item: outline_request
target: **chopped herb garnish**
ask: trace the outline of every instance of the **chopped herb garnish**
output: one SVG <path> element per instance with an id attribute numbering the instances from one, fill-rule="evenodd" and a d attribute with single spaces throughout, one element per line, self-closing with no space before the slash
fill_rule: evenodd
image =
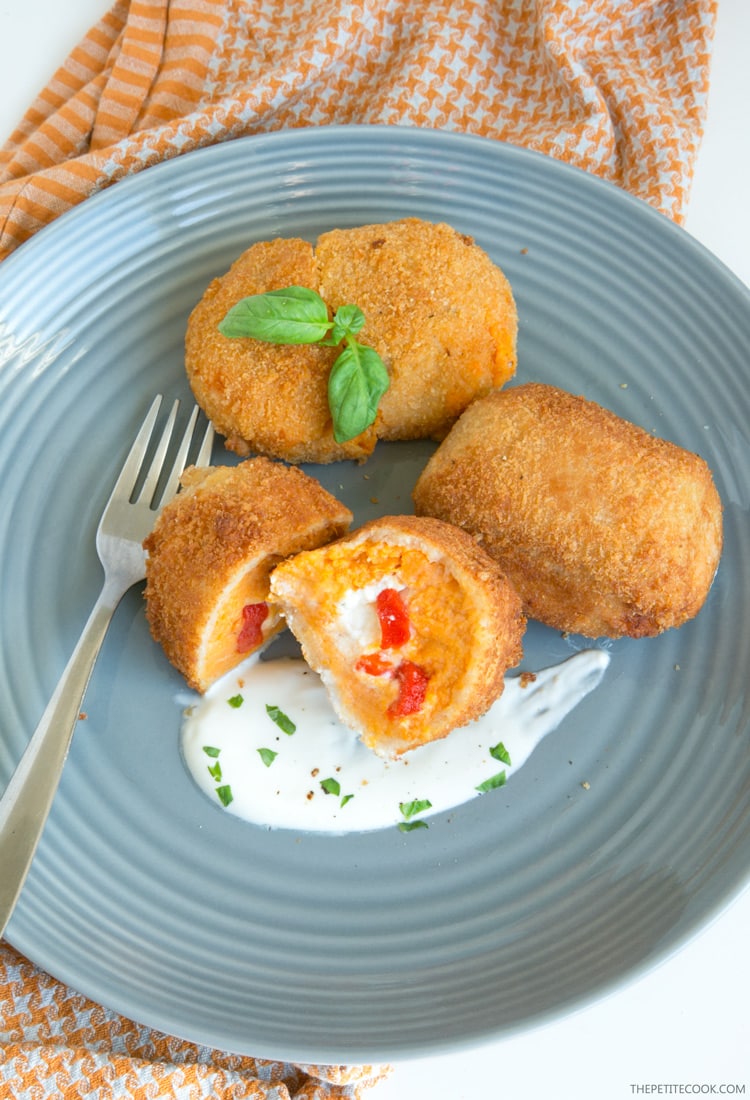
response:
<path id="1" fill-rule="evenodd" d="M 207 770 L 212 777 L 217 783 L 221 781 L 222 777 L 222 770 L 220 762 L 216 761 L 214 765 L 207 766 Z"/>
<path id="2" fill-rule="evenodd" d="M 210 757 L 215 758 L 219 756 L 221 750 L 214 746 L 209 746 L 207 745 L 202 747 L 204 753 Z"/>
<path id="3" fill-rule="evenodd" d="M 422 819 L 420 819 L 413 821 L 403 821 L 398 824 L 398 829 L 403 832 L 410 832 L 422 828 L 429 828 L 428 823 Z"/>
<path id="4" fill-rule="evenodd" d="M 266 748 L 261 748 L 257 750 L 265 766 L 268 767 L 272 764 L 278 754 L 273 750 Z"/>
<path id="5" fill-rule="evenodd" d="M 421 800 L 413 800 L 410 802 L 404 802 L 400 803 L 400 809 L 403 816 L 407 819 L 411 818 L 420 813 L 432 807 L 432 803 L 427 799 Z"/>
<path id="6" fill-rule="evenodd" d="M 490 754 L 492 757 L 509 766 L 511 765 L 511 760 L 510 755 L 502 742 L 500 742 L 495 746 L 490 748 Z"/>
<path id="7" fill-rule="evenodd" d="M 218 326 L 223 336 L 230 338 L 250 337 L 275 344 L 315 344 L 334 347 L 343 341 L 345 345 L 331 367 L 328 382 L 328 400 L 336 443 L 344 443 L 366 430 L 375 420 L 380 399 L 390 386 L 389 374 L 379 354 L 372 347 L 358 343 L 355 337 L 365 324 L 365 316 L 355 304 L 344 304 L 337 309 L 333 320 L 329 320 L 327 305 L 317 292 L 307 287 L 291 286 L 243 298 L 230 309 Z"/>
<path id="8" fill-rule="evenodd" d="M 244 701 L 242 694 L 236 694 L 227 700 L 228 704 L 235 709 L 241 707 Z"/>
<path id="9" fill-rule="evenodd" d="M 505 771 L 501 771 L 478 785 L 475 789 L 481 793 L 485 793 L 489 791 L 503 786 L 506 782 L 507 776 Z"/>
<path id="10" fill-rule="evenodd" d="M 320 785 L 327 794 L 340 795 L 340 783 L 334 778 L 328 778 L 321 781 Z"/>
<path id="11" fill-rule="evenodd" d="M 223 806 L 228 806 L 233 800 L 232 790 L 230 785 L 224 785 L 216 788 L 216 793 Z"/>
<path id="12" fill-rule="evenodd" d="M 282 731 L 288 735 L 293 735 L 297 728 L 294 722 L 277 706 L 266 704 L 266 712 L 272 720 Z"/>
<path id="13" fill-rule="evenodd" d="M 354 798 L 354 794 L 348 794 L 343 796 L 341 800 L 341 806 L 342 808 L 350 801 Z"/>

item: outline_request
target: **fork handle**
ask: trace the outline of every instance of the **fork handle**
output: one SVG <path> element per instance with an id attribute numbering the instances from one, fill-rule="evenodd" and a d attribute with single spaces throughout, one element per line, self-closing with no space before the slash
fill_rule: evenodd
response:
<path id="1" fill-rule="evenodd" d="M 3 934 L 18 899 L 44 827 L 61 775 L 90 676 L 113 614 L 123 594 L 105 584 L 53 694 L 0 800 L 0 938 Z"/>

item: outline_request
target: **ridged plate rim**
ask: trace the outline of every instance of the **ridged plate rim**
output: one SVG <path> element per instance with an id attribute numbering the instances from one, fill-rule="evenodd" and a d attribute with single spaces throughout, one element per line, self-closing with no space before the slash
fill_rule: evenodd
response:
<path id="1" fill-rule="evenodd" d="M 102 192 L 37 235 L 0 266 L 0 506 L 10 519 L 0 540 L 4 604 L 0 687 L 7 704 L 0 722 L 0 781 L 5 782 L 59 673 L 98 586 L 92 534 L 112 477 L 152 391 L 189 396 L 178 357 L 186 314 L 207 281 L 253 240 L 409 215 L 449 221 L 475 237 L 505 269 L 516 291 L 521 325 L 517 382 L 536 377 L 585 394 L 708 458 L 726 504 L 727 547 L 710 600 L 695 622 L 656 641 L 612 643 L 608 679 L 540 749 L 493 804 L 484 799 L 437 819 L 421 834 L 323 838 L 257 831 L 215 810 L 190 784 L 177 748 L 180 683 L 148 640 L 137 592 L 123 603 L 95 675 L 47 830 L 7 936 L 30 959 L 87 995 L 142 1023 L 209 1046 L 291 1061 L 371 1062 L 464 1048 L 559 1015 L 632 979 L 681 946 L 746 885 L 750 860 L 747 640 L 741 628 L 747 598 L 748 404 L 744 350 L 750 343 L 750 295 L 737 279 L 684 231 L 612 185 L 528 150 L 466 135 L 395 127 L 323 127 L 238 139 L 161 164 Z M 316 470 L 331 489 L 343 483 L 360 519 L 376 508 L 409 510 L 408 485 L 427 453 L 424 445 L 380 448 L 365 489 L 359 468 Z M 584 644 L 533 625 L 528 633 L 527 667 L 559 661 Z"/>

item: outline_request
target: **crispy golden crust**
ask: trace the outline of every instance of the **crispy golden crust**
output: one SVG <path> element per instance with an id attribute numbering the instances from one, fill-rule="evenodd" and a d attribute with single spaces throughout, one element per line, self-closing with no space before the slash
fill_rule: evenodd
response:
<path id="1" fill-rule="evenodd" d="M 379 439 L 441 438 L 472 398 L 503 384 L 515 372 L 517 316 L 509 281 L 474 242 L 446 225 L 406 219 L 396 222 L 323 233 L 315 247 L 300 239 L 277 239 L 252 245 L 223 276 L 212 282 L 190 316 L 186 336 L 186 369 L 195 397 L 231 449 L 244 456 L 252 451 L 294 462 L 327 462 L 345 458 L 365 459 Z M 227 311 L 243 297 L 291 285 L 303 285 L 318 291 L 334 313 L 340 305 L 355 303 L 365 312 L 366 324 L 358 339 L 377 348 L 391 375 L 390 389 L 382 399 L 377 423 L 348 444 L 335 444 L 327 398 L 327 378 L 338 350 L 307 346 L 278 346 L 251 339 L 228 339 L 217 328 Z"/>
<path id="2" fill-rule="evenodd" d="M 312 346 L 278 346 L 249 338 L 228 339 L 217 328 L 229 309 L 245 296 L 293 285 L 317 287 L 317 271 L 311 244 L 299 239 L 277 239 L 255 244 L 239 257 L 225 275 L 212 281 L 189 318 L 186 335 L 186 370 L 195 398 L 217 430 L 226 437 L 226 447 L 243 456 L 253 451 L 294 462 L 325 462 L 348 458 L 361 459 L 371 452 L 377 440 L 372 428 L 349 443 L 339 445 L 334 442 L 327 398 L 327 377 L 336 355 L 335 349 Z"/>
<path id="3" fill-rule="evenodd" d="M 470 407 L 432 457 L 414 489 L 416 513 L 444 518 L 474 535 L 506 572 L 523 598 L 526 614 L 556 628 L 592 637 L 651 636 L 692 618 L 703 605 L 719 561 L 722 543 L 722 507 L 710 471 L 702 458 L 652 435 L 590 401 L 542 384 L 526 384 L 487 396 Z"/>
<path id="4" fill-rule="evenodd" d="M 346 532 L 352 514 L 313 479 L 297 469 L 259 457 L 231 467 L 189 468 L 183 476 L 184 489 L 161 512 L 153 530 L 144 543 L 147 553 L 146 613 L 153 636 L 193 689 L 205 691 L 212 680 L 217 648 L 226 645 L 220 634 L 224 627 L 227 635 L 226 671 L 248 654 L 237 652 L 235 643 L 244 604 L 267 601 L 270 569 L 287 556 L 320 545 Z M 264 642 L 284 625 L 276 612 L 264 625 Z"/>
<path id="5" fill-rule="evenodd" d="M 381 400 L 377 437 L 384 439 L 442 438 L 471 400 L 506 382 L 516 370 L 517 311 L 507 278 L 474 241 L 445 224 L 410 218 L 392 223 L 334 230 L 319 237 L 316 249 L 320 292 L 331 308 L 354 301 L 367 317 L 360 339 L 377 350 L 390 370 L 391 387 Z"/>
<path id="6" fill-rule="evenodd" d="M 388 758 L 438 738 L 482 715 L 503 691 L 505 670 L 520 662 L 525 621 L 519 597 L 492 559 L 465 532 L 438 520 L 408 516 L 378 518 L 327 547 L 299 555 L 278 566 L 271 578 L 272 597 L 278 602 L 311 667 L 320 673 L 340 719 L 359 733 L 365 745 Z M 379 629 L 372 635 L 364 625 L 362 603 L 375 624 L 375 588 L 380 584 L 399 589 L 407 609 L 411 633 L 404 645 L 384 647 Z M 398 693 L 397 668 L 405 662 L 415 664 L 428 676 L 425 700 L 416 713 L 394 715 L 388 711 Z M 374 657 L 390 666 L 386 675 L 361 668 L 361 659 Z"/>

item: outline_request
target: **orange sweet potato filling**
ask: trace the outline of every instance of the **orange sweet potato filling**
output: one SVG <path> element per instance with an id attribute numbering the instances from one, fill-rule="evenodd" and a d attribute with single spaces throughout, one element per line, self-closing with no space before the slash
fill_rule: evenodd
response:
<path id="1" fill-rule="evenodd" d="M 268 579 L 259 577 L 255 570 L 250 575 L 241 578 L 224 596 L 216 613 L 216 619 L 205 648 L 200 673 L 208 681 L 212 682 L 225 674 L 237 665 L 238 661 L 256 650 L 278 626 L 278 614 L 264 603 L 268 594 Z M 267 612 L 257 624 L 257 630 L 249 631 L 244 608 L 258 606 L 267 607 Z M 269 574 L 271 565 L 277 562 L 269 558 Z"/>
<path id="2" fill-rule="evenodd" d="M 424 724 L 432 713 L 438 712 L 450 702 L 455 684 L 463 677 L 468 659 L 463 641 L 471 632 L 472 608 L 458 583 L 442 564 L 430 560 L 421 550 L 382 543 L 366 543 L 357 547 L 335 545 L 326 549 L 324 570 L 316 557 L 314 581 L 322 623 L 330 623 L 326 661 L 336 677 L 348 705 L 360 713 L 370 728 L 378 727 L 386 737 L 394 722 Z M 406 587 L 397 589 L 397 602 L 391 596 L 373 601 L 375 612 L 387 605 L 386 613 L 378 615 L 381 628 L 380 643 L 352 657 L 350 646 L 338 644 L 338 605 L 347 592 L 365 587 L 383 576 L 393 575 Z M 394 622 L 388 622 L 388 610 L 396 609 Z M 321 570 L 326 573 L 325 583 L 321 583 Z"/>

